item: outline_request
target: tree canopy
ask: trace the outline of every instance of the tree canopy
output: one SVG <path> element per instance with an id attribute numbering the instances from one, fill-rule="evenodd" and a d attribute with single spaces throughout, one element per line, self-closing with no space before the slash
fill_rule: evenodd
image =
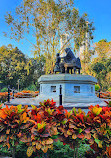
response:
<path id="1" fill-rule="evenodd" d="M 106 59 L 111 58 L 111 41 L 109 42 L 105 39 L 103 39 L 101 40 L 100 41 L 95 43 L 95 52 L 97 53 L 98 57 L 99 58 L 103 59 L 104 58 L 108 58 Z"/>
<path id="2" fill-rule="evenodd" d="M 0 47 L 0 80 L 5 86 L 10 85 L 12 87 L 17 88 L 17 84 L 19 79 L 20 81 L 20 88 L 22 89 L 27 87 L 32 84 L 36 84 L 35 85 L 38 89 L 39 87 L 37 83 L 37 78 L 38 78 L 44 73 L 44 69 L 43 69 L 45 61 L 44 58 L 44 56 L 41 56 L 41 60 L 39 60 L 32 58 L 26 57 L 17 47 L 13 48 L 13 47 L 10 43 L 8 46 L 4 46 Z"/>
<path id="3" fill-rule="evenodd" d="M 89 40 L 93 40 L 93 33 L 94 29 L 92 21 L 87 25 L 86 21 L 90 21 L 89 20 L 86 13 L 80 17 L 78 9 L 76 9 L 72 0 L 68 0 L 63 2 L 62 0 L 57 1 L 53 0 L 44 0 L 46 1 L 38 0 L 23 0 L 20 6 L 17 7 L 14 15 L 10 14 L 12 13 L 8 13 L 5 17 L 6 21 L 9 26 L 11 34 L 10 35 L 11 38 L 14 38 L 19 41 L 20 40 L 24 38 L 30 42 L 33 46 L 34 50 L 34 55 L 40 57 L 43 53 L 46 61 L 45 66 L 45 71 L 46 73 L 53 72 L 54 65 L 55 61 L 55 54 L 59 52 L 64 49 L 67 43 L 68 43 L 72 46 L 71 42 L 72 43 L 74 43 L 74 51 L 78 51 L 79 48 L 86 35 L 86 32 L 90 33 L 89 34 Z M 68 34 L 68 39 L 66 43 L 62 46 L 62 49 L 60 46 L 60 37 L 65 34 Z M 34 42 L 30 41 L 30 38 L 27 38 L 29 33 L 31 37 L 32 36 L 33 36 Z"/>
<path id="4" fill-rule="evenodd" d="M 16 83 L 17 85 L 17 80 L 20 79 L 23 81 L 23 80 L 25 77 L 26 74 L 27 76 L 27 71 L 26 67 L 27 63 L 27 58 L 25 56 L 16 46 L 14 49 L 10 43 L 7 47 L 5 46 L 0 47 L 0 73 L 1 71 L 0 76 L 0 80 L 6 85 L 10 85 L 15 87 L 17 86 Z"/>
<path id="5" fill-rule="evenodd" d="M 98 82 L 102 90 L 105 90 L 111 87 L 111 42 L 109 42 L 105 39 L 100 40 L 99 42 L 95 43 L 95 51 L 97 55 L 97 57 L 93 58 L 91 65 L 91 70 L 94 72 L 92 73 L 98 80 Z"/>

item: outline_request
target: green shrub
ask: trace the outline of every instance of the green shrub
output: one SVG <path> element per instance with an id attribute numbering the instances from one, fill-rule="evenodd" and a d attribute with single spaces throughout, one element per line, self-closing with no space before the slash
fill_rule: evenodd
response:
<path id="1" fill-rule="evenodd" d="M 55 142 L 54 145 L 53 150 L 49 150 L 48 153 L 49 158 L 73 158 L 74 154 L 74 150 L 70 148 L 70 146 L 66 144 L 67 145 L 63 145 L 63 143 L 59 141 L 57 142 Z M 80 144 L 79 149 L 78 147 L 77 157 L 80 158 L 85 158 L 85 155 L 86 151 L 90 149 L 90 146 L 85 144 Z"/>
<path id="2" fill-rule="evenodd" d="M 111 92 L 111 87 L 107 90 L 110 92 Z"/>
<path id="3" fill-rule="evenodd" d="M 9 150 L 5 147 L 2 146 L 4 145 L 0 145 L 0 156 L 11 156 L 11 151 Z"/>
<path id="4" fill-rule="evenodd" d="M 49 150 L 47 154 L 48 154 L 48 158 L 73 158 L 74 150 L 69 147 L 69 145 L 63 145 L 63 143 L 59 141 L 57 142 L 55 142 L 54 145 L 53 150 Z M 22 142 L 19 142 L 21 143 L 17 146 L 15 156 L 17 158 L 28 158 L 27 153 L 26 155 L 27 148 L 26 144 Z M 89 145 L 83 144 L 82 143 L 78 149 L 78 153 L 77 156 L 80 157 L 85 158 L 85 154 L 86 150 L 89 150 L 90 149 Z M 1 145 L 0 148 L 0 152 L 2 156 L 11 156 L 11 147 L 10 150 L 7 149 Z M 44 157 L 44 153 L 42 151 L 38 151 L 38 155 L 37 157 L 37 153 L 33 153 L 33 155 L 29 158 L 42 158 Z"/>
<path id="5" fill-rule="evenodd" d="M 99 85 L 95 85 L 95 91 L 99 91 L 100 87 Z"/>
<path id="6" fill-rule="evenodd" d="M 49 150 L 49 153 L 48 154 L 50 158 L 52 157 L 55 158 L 68 158 L 71 157 L 69 158 L 73 157 L 73 151 L 74 153 L 73 149 L 70 148 L 69 145 L 63 145 L 63 143 L 59 141 L 55 143 L 54 144 L 53 150 Z"/>
<path id="7" fill-rule="evenodd" d="M 26 90 L 37 91 L 37 87 L 33 84 L 29 85 L 28 87 L 24 88 Z"/>
<path id="8" fill-rule="evenodd" d="M 1 89 L 1 92 L 7 92 L 8 91 L 7 87 L 3 87 L 5 88 Z"/>

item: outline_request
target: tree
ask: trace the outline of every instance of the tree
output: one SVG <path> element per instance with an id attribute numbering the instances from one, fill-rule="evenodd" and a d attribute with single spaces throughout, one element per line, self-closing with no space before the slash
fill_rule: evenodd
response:
<path id="1" fill-rule="evenodd" d="M 109 42 L 105 39 L 103 39 L 99 41 L 94 44 L 95 56 L 93 56 L 93 59 L 92 57 L 89 63 L 86 63 L 87 67 L 87 69 L 86 73 L 90 75 L 92 75 L 97 78 L 98 82 L 102 91 L 106 90 L 111 87 L 111 42 Z"/>
<path id="2" fill-rule="evenodd" d="M 16 46 L 14 49 L 10 43 L 7 47 L 5 46 L 0 47 L 0 81 L 3 81 L 1 82 L 5 84 L 3 85 L 11 85 L 9 86 L 14 87 L 16 88 L 17 86 L 17 82 L 19 78 L 21 81 L 21 86 L 25 86 L 26 77 L 27 79 L 28 77 L 27 65 L 29 61 L 28 60 L 25 56 Z M 29 83 L 28 81 L 27 85 Z"/>
<path id="3" fill-rule="evenodd" d="M 109 42 L 105 39 L 100 40 L 99 42 L 95 43 L 95 52 L 97 53 L 98 57 L 102 59 L 105 58 L 106 59 L 111 58 L 111 41 Z"/>
<path id="4" fill-rule="evenodd" d="M 93 71 L 97 74 L 95 74 L 101 87 L 103 90 L 107 89 L 111 87 L 111 41 L 109 42 L 105 39 L 104 39 L 100 40 L 101 41 L 95 43 L 95 51 L 97 55 L 97 57 L 91 62 L 93 63 L 92 65 Z"/>
<path id="5" fill-rule="evenodd" d="M 44 69 L 45 59 L 43 55 L 42 54 L 40 58 L 33 59 L 35 58 L 30 58 L 32 65 L 30 68 L 30 72 L 29 74 L 30 80 L 33 82 L 31 83 L 35 85 L 38 90 L 39 88 L 38 78 L 42 75 L 45 74 Z"/>
<path id="6" fill-rule="evenodd" d="M 88 49 L 84 50 L 82 54 L 83 56 L 83 58 L 81 58 L 81 63 L 82 67 L 81 65 L 82 69 L 82 73 L 85 74 L 90 74 L 91 76 L 90 67 L 92 57 L 94 54 L 95 53 L 93 49 L 92 51 L 89 47 Z"/>
<path id="7" fill-rule="evenodd" d="M 107 59 L 105 59 L 103 58 L 102 60 L 97 57 L 97 58 L 94 59 L 91 65 L 92 69 L 94 73 L 93 75 L 96 77 L 100 86 L 103 91 L 106 90 L 111 87 L 111 58 Z"/>
<path id="8" fill-rule="evenodd" d="M 60 52 L 60 50 L 64 50 L 66 44 L 70 42 L 70 43 L 74 42 L 74 50 L 77 52 L 85 37 L 87 31 L 88 33 L 89 31 L 89 39 L 91 40 L 93 39 L 93 35 L 94 28 L 92 23 L 91 21 L 89 25 L 85 24 L 88 19 L 86 14 L 85 14 L 80 17 L 78 9 L 75 8 L 72 0 L 67 0 L 63 2 L 62 0 L 57 1 L 53 0 L 44 0 L 46 1 L 38 0 L 24 0 L 21 5 L 16 8 L 16 12 L 14 16 L 9 13 L 5 16 L 6 21 L 9 26 L 10 30 L 11 28 L 11 33 L 10 37 L 15 39 L 19 41 L 20 39 L 24 38 L 30 42 L 33 45 L 34 49 L 34 55 L 36 55 L 39 59 L 43 53 L 46 61 L 45 66 L 45 72 L 48 73 L 53 73 L 54 66 L 55 60 L 55 56 L 56 52 Z M 60 37 L 64 34 L 68 34 L 69 38 L 62 48 L 59 47 Z M 35 41 L 33 44 L 29 39 L 25 38 L 29 36 L 26 35 L 29 34 L 34 37 Z"/>

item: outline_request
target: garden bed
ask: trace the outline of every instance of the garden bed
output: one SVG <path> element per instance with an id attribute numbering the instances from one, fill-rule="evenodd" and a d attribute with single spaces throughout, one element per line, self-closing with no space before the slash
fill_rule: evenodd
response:
<path id="1" fill-rule="evenodd" d="M 111 116 L 111 107 L 100 107 L 99 105 L 93 106 L 91 105 L 87 114 L 80 109 L 75 109 L 74 107 L 71 111 L 67 111 L 62 105 L 58 107 L 54 104 L 57 104 L 52 100 L 46 100 L 48 101 L 41 102 L 38 108 L 32 104 L 32 109 L 28 109 L 28 106 L 21 107 L 22 105 L 7 107 L 3 108 L 1 106 L 0 113 L 0 142 L 3 146 L 7 148 L 13 156 L 11 157 L 15 158 L 16 152 L 18 152 L 16 158 L 20 158 L 23 154 L 22 150 L 25 150 L 24 154 L 31 158 L 37 158 L 38 154 L 43 157 L 57 157 L 60 153 L 59 157 L 63 158 L 72 157 L 76 158 L 77 156 L 84 147 L 89 146 L 94 151 L 89 151 L 81 156 L 83 157 L 86 155 L 91 155 L 88 157 L 95 157 L 99 156 L 101 158 L 110 158 L 111 154 L 111 142 L 110 138 Z M 59 139 L 59 145 L 56 143 Z M 71 155 L 66 155 L 71 152 Z"/>

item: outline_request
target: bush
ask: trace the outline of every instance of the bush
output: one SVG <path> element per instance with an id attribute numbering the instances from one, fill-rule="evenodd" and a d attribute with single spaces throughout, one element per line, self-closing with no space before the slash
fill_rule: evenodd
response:
<path id="1" fill-rule="evenodd" d="M 99 91 L 100 87 L 99 85 L 95 85 L 95 91 Z"/>
<path id="2" fill-rule="evenodd" d="M 101 92 L 100 94 L 100 98 L 107 99 L 111 99 L 111 92 L 107 91 L 105 92 Z M 99 97 L 99 94 L 96 95 Z"/>
<path id="3" fill-rule="evenodd" d="M 29 85 L 28 87 L 24 88 L 26 90 L 37 91 L 37 87 L 33 84 Z"/>
<path id="4" fill-rule="evenodd" d="M 111 92 L 111 87 L 107 90 L 110 92 Z"/>
<path id="5" fill-rule="evenodd" d="M 54 145 L 53 150 L 50 150 L 48 155 L 50 156 L 48 157 L 59 158 L 73 158 L 74 152 L 74 150 L 70 148 L 70 146 L 66 144 L 67 145 L 63 145 L 63 143 L 59 141 L 57 142 L 55 142 Z M 83 144 L 81 143 L 78 149 L 77 157 L 79 158 L 82 157 L 80 158 L 85 158 L 85 156 L 86 150 L 90 150 L 91 149 L 89 145 Z"/>
<path id="6" fill-rule="evenodd" d="M 5 147 L 2 146 L 4 145 L 0 145 L 0 156 L 11 156 L 11 150 L 9 150 Z"/>
<path id="7" fill-rule="evenodd" d="M 15 99 L 16 98 L 23 98 L 34 97 L 38 96 L 39 92 L 40 91 L 32 91 L 28 90 L 24 90 L 22 91 L 14 94 Z"/>
<path id="8" fill-rule="evenodd" d="M 74 150 L 73 152 L 73 148 L 72 150 L 69 145 L 63 145 L 63 143 L 59 141 L 55 142 L 54 143 L 53 150 L 49 150 L 48 153 L 47 152 L 49 158 L 73 158 Z M 26 143 L 20 142 L 20 144 L 18 145 L 16 149 L 15 156 L 17 158 L 28 158 L 27 153 L 26 155 L 27 147 Z M 76 156 L 80 157 L 85 158 L 86 149 L 87 150 L 91 150 L 90 146 L 85 144 L 81 144 L 79 148 L 78 149 L 78 155 Z M 9 150 L 4 147 L 0 146 L 0 152 L 2 156 L 11 156 L 11 147 L 10 150 Z M 40 158 L 41 155 L 41 158 L 44 157 L 44 153 L 42 151 L 38 151 L 38 155 L 37 153 L 33 153 L 33 155 L 29 158 Z"/>
<path id="9" fill-rule="evenodd" d="M 17 98 L 23 98 L 34 97 L 38 96 L 39 92 L 40 91 L 33 91 L 27 90 L 23 90 L 23 91 L 16 93 L 14 93 L 14 97 Z M 8 93 L 9 92 L 0 92 L 0 102 L 3 103 L 7 101 Z M 12 92 L 10 92 L 10 96 L 12 99 Z"/>
<path id="10" fill-rule="evenodd" d="M 0 102 L 3 103 L 6 101 L 7 101 L 8 93 L 9 92 L 0 92 Z"/>
<path id="11" fill-rule="evenodd" d="M 99 105 L 93 106 L 91 105 L 87 114 L 79 108 L 78 110 L 74 108 L 70 111 L 65 110 L 62 105 L 58 107 L 55 105 L 56 103 L 49 99 L 41 103 L 38 108 L 32 104 L 32 109 L 29 110 L 27 106 L 22 107 L 22 105 L 8 107 L 6 104 L 6 108 L 0 108 L 0 144 L 7 146 L 10 151 L 12 150 L 12 153 L 14 156 L 15 148 L 18 156 L 24 146 L 23 152 L 27 150 L 27 155 L 22 153 L 21 155 L 25 157 L 29 156 L 29 157 L 33 158 L 39 156 L 46 157 L 47 154 L 49 157 L 57 158 L 61 157 L 62 158 L 75 157 L 73 158 L 80 157 L 85 157 L 85 151 L 91 147 L 94 151 L 94 157 L 111 157 L 111 153 L 110 152 L 111 146 L 109 146 L 111 143 L 110 137 L 111 115 L 111 107 L 102 107 L 102 109 Z M 20 142 L 26 143 L 25 145 L 21 145 Z M 56 143 L 54 143 L 58 140 L 61 140 Z M 27 149 L 26 144 L 28 147 Z"/>
<path id="12" fill-rule="evenodd" d="M 7 87 L 3 87 L 5 88 L 1 89 L 1 92 L 7 92 L 8 91 Z"/>

